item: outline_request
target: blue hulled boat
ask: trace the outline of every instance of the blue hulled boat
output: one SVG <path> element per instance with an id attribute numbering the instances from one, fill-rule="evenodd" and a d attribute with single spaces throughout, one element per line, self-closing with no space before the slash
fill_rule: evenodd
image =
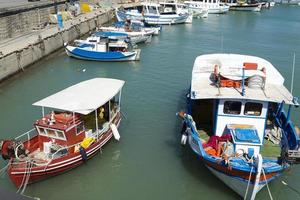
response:
<path id="1" fill-rule="evenodd" d="M 183 118 L 184 124 L 182 131 L 182 143 L 187 142 L 196 155 L 201 159 L 210 171 L 244 199 L 254 200 L 256 195 L 263 187 L 267 186 L 270 197 L 273 197 L 267 183 L 277 178 L 290 168 L 292 164 L 300 164 L 300 142 L 298 129 L 291 120 L 291 108 L 299 105 L 296 98 L 284 87 L 284 78 L 270 62 L 258 57 L 233 54 L 210 54 L 196 57 L 192 74 L 191 87 L 187 96 L 188 113 L 180 112 L 179 116 Z M 284 111 L 285 104 L 288 108 L 288 112 Z"/>
<path id="2" fill-rule="evenodd" d="M 127 34 L 123 33 L 107 32 L 98 32 L 89 37 L 85 40 L 75 40 L 73 45 L 66 45 L 65 49 L 67 54 L 67 55 L 80 59 L 89 60 L 110 62 L 119 61 L 132 61 L 139 60 L 140 56 L 140 49 L 129 50 L 131 45 L 130 43 L 130 39 Z"/>

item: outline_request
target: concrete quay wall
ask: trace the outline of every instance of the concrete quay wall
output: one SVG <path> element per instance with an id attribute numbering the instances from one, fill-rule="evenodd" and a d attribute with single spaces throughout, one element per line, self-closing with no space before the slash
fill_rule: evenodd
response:
<path id="1" fill-rule="evenodd" d="M 28 41 L 22 41 L 19 49 L 15 48 L 12 52 L 6 51 L 0 55 L 0 81 L 2 81 L 6 78 L 20 71 L 24 70 L 24 68 L 30 65 L 49 54 L 62 47 L 65 42 L 69 42 L 86 34 L 95 29 L 96 27 L 108 22 L 113 19 L 114 15 L 113 9 L 109 9 L 103 10 L 104 9 L 85 14 L 76 19 L 68 21 L 64 23 L 64 28 L 60 30 L 56 27 L 49 28 L 45 30 L 41 31 L 39 35 L 35 35 L 28 37 Z M 15 46 L 18 46 L 17 42 Z"/>
<path id="2" fill-rule="evenodd" d="M 65 0 L 61 0 L 54 3 L 51 1 L 47 1 L 34 4 L 30 6 L 22 6 L 10 8 L 4 8 L 0 9 L 0 41 L 4 39 L 10 38 L 30 32 L 35 29 L 44 24 L 49 23 L 49 14 L 55 13 L 55 9 L 60 10 L 65 10 Z"/>

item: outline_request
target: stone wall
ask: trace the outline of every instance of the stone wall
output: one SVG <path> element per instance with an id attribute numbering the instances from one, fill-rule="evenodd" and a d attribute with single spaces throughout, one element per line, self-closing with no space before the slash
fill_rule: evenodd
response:
<path id="1" fill-rule="evenodd" d="M 53 3 L 49 3 L 41 5 L 33 6 L 29 7 L 13 8 L 0 12 L 0 41 L 5 39 L 10 38 L 24 34 L 36 29 L 44 24 L 49 22 L 49 14 L 55 13 L 55 7 Z M 64 0 L 57 5 L 58 10 L 63 10 L 65 7 Z"/>
<path id="2" fill-rule="evenodd" d="M 47 55 L 62 47 L 65 42 L 69 42 L 86 34 L 95 29 L 96 27 L 108 22 L 113 19 L 114 15 L 114 11 L 112 9 L 104 11 L 96 11 L 83 15 L 77 19 L 65 24 L 63 29 L 60 30 L 56 27 L 49 29 L 43 31 L 36 40 L 35 42 L 28 45 L 24 48 L 17 50 L 5 55 L 0 56 L 0 81 L 2 81 L 6 78 L 22 70 L 26 67 L 37 61 Z"/>

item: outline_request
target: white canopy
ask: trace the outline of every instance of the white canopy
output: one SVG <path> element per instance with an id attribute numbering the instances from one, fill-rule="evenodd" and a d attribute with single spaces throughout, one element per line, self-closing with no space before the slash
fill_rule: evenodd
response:
<path id="1" fill-rule="evenodd" d="M 202 55 L 197 57 L 194 64 L 192 75 L 191 92 L 191 99 L 238 99 L 236 98 L 245 99 L 249 99 L 262 101 L 277 102 L 279 103 L 283 101 L 288 104 L 294 104 L 293 99 L 293 95 L 287 90 L 283 84 L 284 83 L 284 79 L 281 75 L 271 63 L 263 59 L 258 57 L 234 54 L 210 54 L 206 55 Z M 234 76 L 236 72 L 241 74 L 241 70 L 244 62 L 256 63 L 259 70 L 266 69 L 265 84 L 264 89 L 257 89 L 245 87 L 245 96 L 241 96 L 241 88 L 231 88 L 223 87 L 219 88 L 215 86 L 210 76 L 214 73 L 214 65 L 219 65 L 221 73 L 227 71 L 229 76 Z"/>
<path id="2" fill-rule="evenodd" d="M 115 96 L 122 88 L 125 82 L 122 80 L 113 79 L 105 78 L 96 78 L 84 81 L 72 86 L 43 99 L 33 104 L 34 106 L 38 106 L 51 108 L 63 110 L 82 114 L 86 115 L 103 105 Z"/>

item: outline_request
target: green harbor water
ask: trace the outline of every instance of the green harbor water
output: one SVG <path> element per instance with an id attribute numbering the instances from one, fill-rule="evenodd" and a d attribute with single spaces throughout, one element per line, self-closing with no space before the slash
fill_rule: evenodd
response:
<path id="1" fill-rule="evenodd" d="M 30 105 L 34 102 L 78 82 L 95 77 L 108 77 L 126 80 L 126 84 L 123 90 L 122 103 L 122 109 L 126 116 L 122 121 L 119 131 L 121 135 L 120 143 L 112 140 L 104 146 L 102 154 L 97 155 L 87 163 L 75 169 L 63 174 L 28 186 L 25 194 L 32 196 L 39 197 L 43 200 L 103 199 L 112 200 L 131 200 L 135 199 L 148 200 L 157 200 L 240 199 L 235 193 L 209 172 L 189 148 L 180 146 L 180 133 L 181 123 L 175 115 L 176 112 L 185 108 L 185 94 L 190 84 L 192 67 L 196 56 L 203 54 L 220 52 L 246 54 L 262 57 L 273 63 L 286 79 L 285 84 L 290 89 L 292 73 L 293 54 L 296 53 L 296 62 L 294 88 L 294 95 L 300 97 L 300 6 L 275 6 L 274 8 L 257 13 L 243 12 L 230 12 L 224 15 L 211 15 L 206 19 L 195 19 L 192 24 L 186 24 L 174 26 L 164 26 L 161 36 L 153 37 L 151 44 L 140 45 L 141 50 L 141 62 L 115 63 L 107 63 L 83 61 L 70 58 L 66 55 L 63 49 L 55 53 L 21 73 L 0 84 L 0 138 L 12 138 L 32 128 L 33 122 L 41 116 L 41 108 Z M 269 185 L 275 200 L 289 200 L 300 199 L 299 195 L 281 182 L 283 180 L 300 192 L 300 166 L 293 166 L 292 169 Z M 17 190 L 6 175 L 2 175 L 0 179 L 0 186 L 14 192 Z M 257 195 L 257 199 L 269 199 L 267 189 L 265 188 Z M 292 116 L 295 124 L 300 125 L 300 107 Z M 4 167 L 5 163 L 1 160 L 0 165 Z"/>

